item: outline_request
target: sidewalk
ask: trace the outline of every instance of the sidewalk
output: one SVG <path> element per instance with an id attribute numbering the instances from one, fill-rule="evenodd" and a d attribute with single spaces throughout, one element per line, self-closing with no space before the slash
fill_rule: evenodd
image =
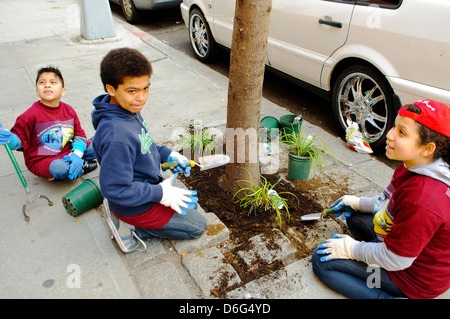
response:
<path id="1" fill-rule="evenodd" d="M 31 221 L 25 222 L 22 213 L 22 206 L 26 199 L 26 194 L 6 152 L 0 150 L 0 225 L 2 225 L 0 253 L 0 298 L 155 298 L 202 299 L 215 298 L 211 293 L 224 271 L 234 272 L 232 267 L 222 261 L 220 247 L 228 238 L 229 232 L 213 212 L 205 212 L 209 226 L 221 230 L 192 241 L 156 240 L 147 241 L 148 251 L 123 255 L 110 238 L 110 234 L 100 209 L 93 209 L 76 218 L 66 213 L 60 199 L 82 182 L 82 178 L 74 181 L 52 182 L 33 176 L 25 167 L 22 154 L 13 152 L 33 194 L 48 196 L 55 203 L 51 208 L 43 198 L 26 208 Z M 203 126 L 212 126 L 222 129 L 226 123 L 227 78 L 131 25 L 115 20 L 117 37 L 103 41 L 82 41 L 80 34 L 75 1 L 0 0 L 0 86 L 0 121 L 6 129 L 12 127 L 16 118 L 37 100 L 34 84 L 37 68 L 51 64 L 59 66 L 65 78 L 67 93 L 63 100 L 76 109 L 87 135 L 92 136 L 95 132 L 91 124 L 92 99 L 103 92 L 99 74 L 100 60 L 114 47 L 131 47 L 140 50 L 152 63 L 154 71 L 149 99 L 142 113 L 148 124 L 155 142 L 161 144 L 169 142 L 175 129 L 189 126 L 195 120 L 201 120 Z M 368 156 L 351 151 L 345 143 L 312 124 L 304 122 L 301 129 L 309 134 L 320 134 L 338 160 L 338 164 L 328 165 L 324 174 L 346 174 L 351 179 L 353 190 L 361 195 L 372 195 L 380 193 L 390 180 L 394 170 Z M 325 287 L 314 277 L 308 260 L 293 260 L 286 257 L 289 262 L 284 270 L 252 282 L 229 293 L 228 298 L 244 298 L 246 293 L 259 293 L 262 298 L 343 298 Z M 289 112 L 282 107 L 263 99 L 261 115 L 281 116 Z M 83 178 L 97 179 L 99 169 Z M 288 242 L 286 252 L 291 250 Z"/>

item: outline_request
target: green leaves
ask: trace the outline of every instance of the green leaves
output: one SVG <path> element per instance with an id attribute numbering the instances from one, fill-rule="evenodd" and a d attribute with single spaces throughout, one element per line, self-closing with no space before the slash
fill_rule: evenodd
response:
<path id="1" fill-rule="evenodd" d="M 281 230 L 282 224 L 281 211 L 284 207 L 289 220 L 290 220 L 289 207 L 289 203 L 282 195 L 291 195 L 297 198 L 295 195 L 289 192 L 274 193 L 270 192 L 281 181 L 281 177 L 273 186 L 262 174 L 260 177 L 260 185 L 253 183 L 249 173 L 249 180 L 239 180 L 236 182 L 241 183 L 243 182 L 249 185 L 246 187 L 242 187 L 233 195 L 233 200 L 240 194 L 244 196 L 239 201 L 241 208 L 248 209 L 248 215 L 255 211 L 255 214 L 258 208 L 263 208 L 264 211 L 275 210 L 277 215 L 277 220 Z"/>
<path id="2" fill-rule="evenodd" d="M 212 133 L 210 128 L 200 128 L 194 125 L 192 134 L 187 134 L 183 135 L 181 143 L 182 149 L 189 148 L 193 152 L 198 152 L 199 157 L 205 154 L 212 154 L 216 147 L 214 140 L 215 135 Z"/>
<path id="3" fill-rule="evenodd" d="M 301 133 L 297 133 L 295 132 L 284 134 L 282 139 L 287 142 L 288 144 L 287 152 L 297 156 L 310 157 L 311 159 L 311 165 L 314 170 L 314 177 L 316 173 L 317 168 L 321 174 L 325 163 L 324 153 L 327 153 L 336 161 L 335 157 L 331 152 L 326 146 L 321 136 L 312 136 L 310 135 L 306 136 Z"/>

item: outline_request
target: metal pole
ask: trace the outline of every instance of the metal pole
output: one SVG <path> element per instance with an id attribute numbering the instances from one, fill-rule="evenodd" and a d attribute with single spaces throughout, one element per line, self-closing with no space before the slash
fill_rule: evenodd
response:
<path id="1" fill-rule="evenodd" d="M 80 17 L 81 18 L 80 29 L 82 37 L 88 40 L 91 40 L 107 38 L 116 37 L 116 34 L 113 22 L 111 10 L 110 5 L 108 0 L 80 0 L 81 4 Z"/>

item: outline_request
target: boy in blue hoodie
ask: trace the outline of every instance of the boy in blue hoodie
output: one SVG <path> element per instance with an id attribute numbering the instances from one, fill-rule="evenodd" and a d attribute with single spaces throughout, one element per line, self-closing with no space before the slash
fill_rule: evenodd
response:
<path id="1" fill-rule="evenodd" d="M 152 70 L 150 62 L 137 49 L 121 48 L 110 51 L 104 58 L 101 64 L 101 78 L 107 94 L 100 95 L 92 101 L 95 109 L 92 113 L 92 122 L 96 132 L 93 142 L 94 151 L 101 168 L 99 180 L 102 193 L 108 201 L 111 212 L 124 222 L 135 227 L 136 233 L 140 238 L 151 238 L 158 237 L 180 239 L 198 238 L 206 229 L 206 221 L 203 215 L 195 209 L 197 200 L 195 192 L 173 186 L 173 176 L 165 181 L 160 170 L 161 163 L 176 159 L 187 177 L 191 168 L 183 163 L 187 159 L 177 152 L 172 152 L 168 147 L 156 145 L 151 137 L 147 124 L 140 113 L 147 100 Z"/>

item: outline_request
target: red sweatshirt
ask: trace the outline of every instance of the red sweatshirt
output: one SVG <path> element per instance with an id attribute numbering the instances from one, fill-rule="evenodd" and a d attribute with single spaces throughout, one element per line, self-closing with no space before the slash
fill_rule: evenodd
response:
<path id="1" fill-rule="evenodd" d="M 432 177 L 414 173 L 400 164 L 394 174 L 391 183 L 385 190 L 391 194 L 387 209 L 388 214 L 392 216 L 392 227 L 385 237 L 384 242 L 389 250 L 400 256 L 416 258 L 410 267 L 403 270 L 388 272 L 390 277 L 397 286 L 410 298 L 433 298 L 447 291 L 450 287 L 450 189 L 447 184 Z"/>
<path id="2" fill-rule="evenodd" d="M 61 158 L 69 154 L 72 148 L 72 139 L 76 136 L 86 138 L 86 134 L 82 128 L 78 117 L 74 109 L 68 104 L 61 102 L 58 107 L 49 107 L 37 101 L 27 110 L 17 118 L 16 122 L 11 131 L 19 137 L 22 142 L 22 149 L 27 167 L 32 173 L 38 176 L 48 178 L 52 177 L 49 171 L 50 163 L 57 158 Z"/>

